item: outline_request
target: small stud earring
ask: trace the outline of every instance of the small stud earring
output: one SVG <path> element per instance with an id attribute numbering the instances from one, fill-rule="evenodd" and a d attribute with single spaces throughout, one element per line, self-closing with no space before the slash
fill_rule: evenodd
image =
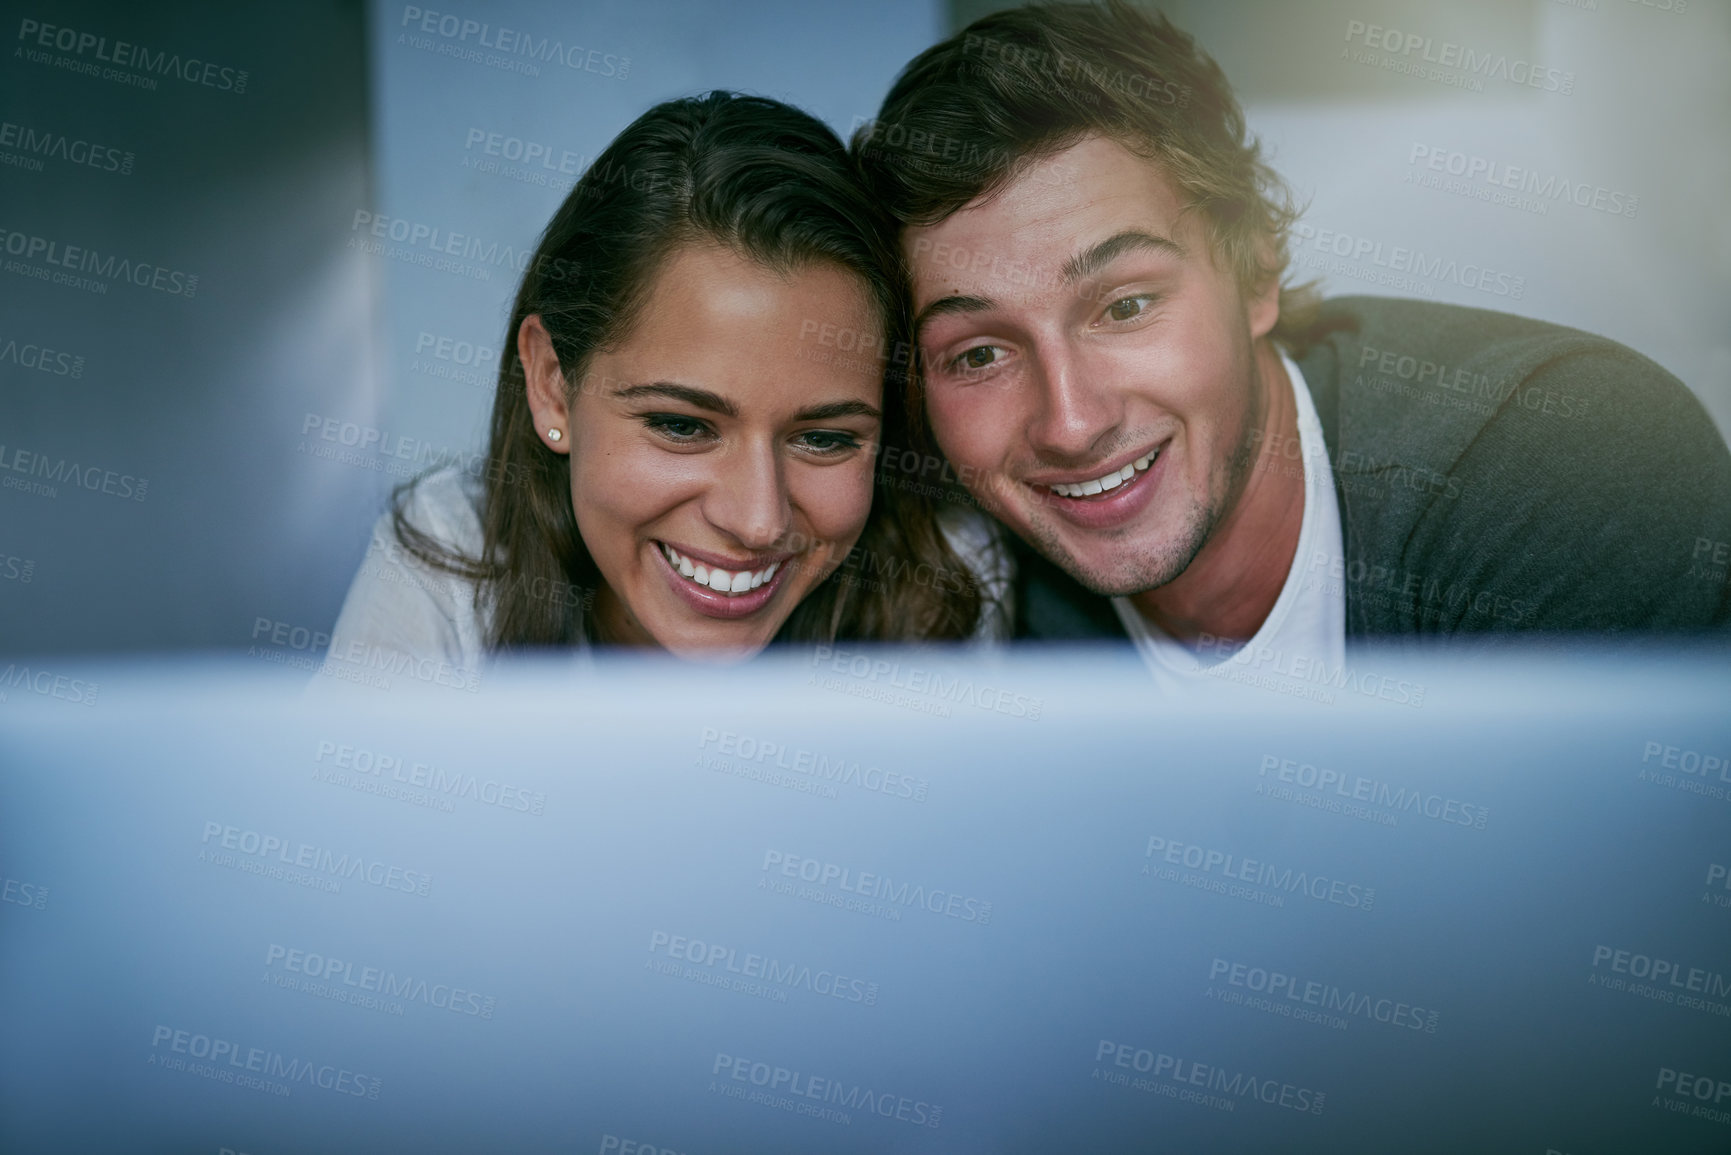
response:
<path id="1" fill-rule="evenodd" d="M 557 428 L 550 428 L 547 433 L 548 438 L 552 441 L 557 442 L 561 440 L 563 436 L 562 431 Z"/>

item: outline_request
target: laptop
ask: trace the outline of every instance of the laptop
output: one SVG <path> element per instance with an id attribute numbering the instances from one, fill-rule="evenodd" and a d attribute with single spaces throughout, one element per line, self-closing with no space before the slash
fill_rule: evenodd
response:
<path id="1" fill-rule="evenodd" d="M 1183 698 L 1159 697 L 1128 649 L 1019 651 L 1010 655 L 822 647 L 729 667 L 631 659 L 504 664 L 457 685 L 400 674 L 309 696 L 286 666 L 217 658 L 44 669 L 11 663 L 0 719 L 0 1149 L 226 1153 L 555 1151 L 654 1155 L 741 1152 L 1361 1151 L 1698 1152 L 1731 1150 L 1731 671 L 1723 652 L 1363 653 L 1325 695 L 1224 680 Z"/>

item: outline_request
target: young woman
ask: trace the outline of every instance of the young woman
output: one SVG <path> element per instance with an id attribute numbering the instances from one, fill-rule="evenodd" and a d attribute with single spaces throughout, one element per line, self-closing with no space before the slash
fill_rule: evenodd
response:
<path id="1" fill-rule="evenodd" d="M 580 179 L 550 223 L 527 270 L 508 324 L 482 477 L 443 469 L 405 488 L 379 526 L 334 630 L 325 672 L 347 677 L 410 660 L 466 681 L 491 651 L 600 644 L 665 648 L 678 654 L 744 656 L 776 641 L 957 639 L 995 635 L 1001 627 L 973 572 L 997 572 L 983 520 L 954 506 L 940 518 L 930 503 L 875 473 L 878 446 L 908 444 L 898 361 L 908 311 L 890 226 L 859 190 L 840 140 L 815 118 L 772 100 L 718 93 L 658 105 L 622 132 Z"/>

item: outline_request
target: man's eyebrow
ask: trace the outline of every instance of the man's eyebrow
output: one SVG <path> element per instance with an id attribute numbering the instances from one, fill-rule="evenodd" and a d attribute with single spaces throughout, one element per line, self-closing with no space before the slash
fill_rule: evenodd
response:
<path id="1" fill-rule="evenodd" d="M 1067 282 L 1073 282 L 1096 272 L 1124 253 L 1142 249 L 1153 250 L 1182 258 L 1186 251 L 1175 241 L 1139 230 L 1124 230 L 1073 256 L 1062 265 L 1061 276 Z"/>
<path id="2" fill-rule="evenodd" d="M 951 294 L 933 301 L 918 313 L 913 324 L 913 331 L 916 337 L 928 322 L 938 317 L 946 315 L 987 311 L 996 307 L 996 302 L 984 297 Z"/>
<path id="3" fill-rule="evenodd" d="M 819 405 L 800 410 L 795 416 L 795 420 L 801 422 L 830 420 L 843 417 L 860 416 L 875 420 L 881 419 L 881 411 L 861 400 L 846 400 Z"/>
<path id="4" fill-rule="evenodd" d="M 613 391 L 614 398 L 628 401 L 646 397 L 660 397 L 683 402 L 697 408 L 731 418 L 738 416 L 738 410 L 730 401 L 711 391 L 676 383 L 661 381 L 624 387 Z"/>
<path id="5" fill-rule="evenodd" d="M 1173 240 L 1140 230 L 1131 229 L 1122 231 L 1069 258 L 1060 269 L 1060 276 L 1068 284 L 1094 273 L 1125 253 L 1137 250 L 1150 250 L 1182 258 L 1186 255 L 1185 248 Z M 936 299 L 919 312 L 914 321 L 913 330 L 916 338 L 929 321 L 945 315 L 986 311 L 997 307 L 997 302 L 985 297 L 962 295 L 950 295 Z"/>

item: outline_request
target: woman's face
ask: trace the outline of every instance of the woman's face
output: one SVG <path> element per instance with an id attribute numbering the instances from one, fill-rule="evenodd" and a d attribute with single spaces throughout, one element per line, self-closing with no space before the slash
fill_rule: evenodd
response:
<path id="1" fill-rule="evenodd" d="M 593 354 L 556 443 L 541 435 L 552 448 L 569 451 L 574 514 L 581 536 L 606 582 L 594 605 L 602 637 L 617 643 L 661 646 L 678 653 L 750 654 L 766 646 L 801 600 L 841 562 L 859 537 L 870 511 L 875 444 L 880 428 L 882 363 L 856 352 L 863 335 L 869 349 L 881 349 L 880 326 L 865 285 L 857 275 L 830 264 L 811 264 L 785 276 L 717 244 L 697 244 L 679 250 L 664 263 L 631 332 L 622 344 Z M 533 401 L 535 368 L 526 357 Z"/>

